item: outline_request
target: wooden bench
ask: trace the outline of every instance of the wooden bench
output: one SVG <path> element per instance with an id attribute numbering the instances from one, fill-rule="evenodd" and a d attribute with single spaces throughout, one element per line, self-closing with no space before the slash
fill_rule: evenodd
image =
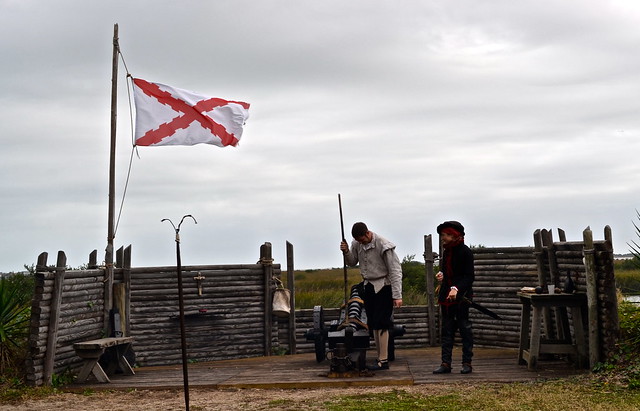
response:
<path id="1" fill-rule="evenodd" d="M 573 356 L 577 367 L 584 367 L 587 359 L 587 348 L 585 332 L 583 327 L 582 310 L 586 305 L 586 294 L 538 294 L 518 293 L 522 306 L 522 312 L 520 332 L 519 364 L 527 364 L 529 370 L 535 370 L 540 354 L 567 354 Z M 543 339 L 541 335 L 543 312 L 544 308 L 556 307 L 556 322 L 561 340 Z M 573 342 L 570 334 L 567 308 L 571 309 L 574 334 Z M 533 309 L 532 321 L 529 318 Z"/>
<path id="2" fill-rule="evenodd" d="M 133 341 L 133 337 L 112 337 L 74 343 L 73 347 L 77 355 L 84 359 L 84 364 L 77 377 L 77 382 L 81 383 L 86 381 L 91 373 L 98 381 L 104 383 L 111 382 L 105 371 L 99 363 L 100 358 L 104 353 L 106 349 L 112 347 L 116 358 L 107 370 L 110 372 L 118 366 L 125 375 L 134 375 L 135 373 L 124 355 L 130 348 Z"/>

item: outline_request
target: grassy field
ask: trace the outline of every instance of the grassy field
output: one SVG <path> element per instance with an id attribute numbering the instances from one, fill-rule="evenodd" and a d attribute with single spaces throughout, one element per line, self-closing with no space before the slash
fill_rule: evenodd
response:
<path id="1" fill-rule="evenodd" d="M 344 295 L 344 270 L 341 268 L 334 268 L 330 269 L 322 269 L 298 271 L 294 272 L 296 306 L 297 309 L 306 308 L 312 308 L 316 305 L 321 305 L 328 308 L 339 307 L 343 303 Z M 357 268 L 349 268 L 347 271 L 347 291 L 352 285 L 361 281 L 361 277 Z"/>
<path id="2" fill-rule="evenodd" d="M 296 289 L 296 309 L 311 309 L 317 304 L 327 308 L 339 308 L 344 300 L 344 268 L 328 268 L 324 269 L 294 270 L 294 277 Z M 422 285 L 424 276 L 424 265 L 414 261 L 403 261 L 403 301 L 405 305 L 426 305 L 426 295 L 424 288 L 420 289 L 416 284 Z M 627 261 L 616 261 L 614 268 L 617 286 L 624 295 L 632 294 L 640 296 L 640 268 Z M 358 268 L 347 268 L 348 291 L 352 285 L 362 281 Z M 286 275 L 283 275 L 283 279 L 286 285 Z"/>
<path id="3" fill-rule="evenodd" d="M 296 309 L 308 309 L 312 308 L 316 305 L 320 305 L 326 308 L 338 308 L 342 305 L 344 298 L 344 268 L 330 268 L 328 269 L 319 269 L 299 271 L 294 271 Z M 406 305 L 422 305 L 426 304 L 426 297 L 425 293 L 406 286 L 403 287 L 403 303 Z M 351 286 L 362 281 L 358 268 L 347 268 L 347 292 L 349 293 Z M 286 275 L 283 275 L 283 279 L 286 287 Z"/>
<path id="4" fill-rule="evenodd" d="M 364 396 L 351 396 L 325 402 L 323 410 L 438 410 L 442 411 L 467 410 L 502 410 L 506 411 L 527 410 L 640 410 L 640 391 L 615 388 L 610 386 L 604 386 L 590 379 L 582 379 L 555 381 L 537 383 L 489 384 L 458 385 L 444 390 L 440 388 L 424 387 L 424 392 L 419 392 L 396 389 L 383 393 Z"/>
<path id="5" fill-rule="evenodd" d="M 215 410 L 342 410 L 346 411 L 383 410 L 407 411 L 428 410 L 450 411 L 459 410 L 523 411 L 542 410 L 610 410 L 623 411 L 640 409 L 640 390 L 627 388 L 611 381 L 593 376 L 582 376 L 571 378 L 528 383 L 517 383 L 501 384 L 480 382 L 431 384 L 397 387 L 366 387 L 333 389 L 329 387 L 321 389 L 279 390 L 192 390 L 191 411 Z M 66 393 L 50 388 L 33 389 L 24 389 L 12 399 L 5 395 L 0 402 L 0 410 L 37 411 L 67 408 L 98 411 L 105 410 L 184 410 L 181 391 L 88 391 L 81 393 Z"/>

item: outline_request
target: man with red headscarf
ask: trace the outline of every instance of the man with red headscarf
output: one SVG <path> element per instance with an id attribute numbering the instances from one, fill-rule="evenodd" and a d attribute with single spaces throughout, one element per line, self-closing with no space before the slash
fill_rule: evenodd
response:
<path id="1" fill-rule="evenodd" d="M 458 329 L 462 340 L 462 363 L 461 374 L 472 373 L 473 339 L 472 325 L 469 319 L 469 302 L 473 295 L 472 286 L 474 279 L 474 264 L 472 252 L 468 246 L 464 244 L 464 227 L 458 221 L 445 221 L 436 228 L 444 250 L 440 263 L 440 271 L 435 277 L 440 283 L 438 301 L 441 307 L 441 329 L 442 351 L 441 356 L 442 364 L 432 373 L 436 374 L 451 373 L 452 355 L 456 328 Z"/>

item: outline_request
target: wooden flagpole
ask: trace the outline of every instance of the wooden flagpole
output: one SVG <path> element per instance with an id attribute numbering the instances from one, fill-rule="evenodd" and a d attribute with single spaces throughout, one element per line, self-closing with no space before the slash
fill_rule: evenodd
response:
<path id="1" fill-rule="evenodd" d="M 106 267 L 105 280 L 104 306 L 106 335 L 110 335 L 111 331 L 110 326 L 109 316 L 112 304 L 113 269 L 114 249 L 114 242 L 115 232 L 114 228 L 115 214 L 115 165 L 116 143 L 117 109 L 117 86 L 119 46 L 118 39 L 118 23 L 114 24 L 113 48 L 112 69 L 111 117 L 110 138 L 110 152 L 108 196 L 108 226 L 107 245 L 105 255 L 105 263 Z"/>

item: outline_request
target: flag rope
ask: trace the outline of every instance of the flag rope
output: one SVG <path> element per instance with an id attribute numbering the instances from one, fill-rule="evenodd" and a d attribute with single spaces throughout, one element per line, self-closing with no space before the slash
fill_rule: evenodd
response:
<path id="1" fill-rule="evenodd" d="M 117 232 L 124 205 L 124 203 L 130 179 L 134 152 L 138 154 L 138 158 L 140 158 L 135 143 L 133 120 L 133 112 L 131 100 L 131 86 L 129 80 L 133 78 L 129 71 L 122 53 L 118 45 L 118 53 L 125 69 L 126 73 L 127 97 L 129 108 L 130 128 L 132 147 L 125 184 L 123 191 L 122 198 L 117 217 L 114 229 L 114 237 Z"/>

